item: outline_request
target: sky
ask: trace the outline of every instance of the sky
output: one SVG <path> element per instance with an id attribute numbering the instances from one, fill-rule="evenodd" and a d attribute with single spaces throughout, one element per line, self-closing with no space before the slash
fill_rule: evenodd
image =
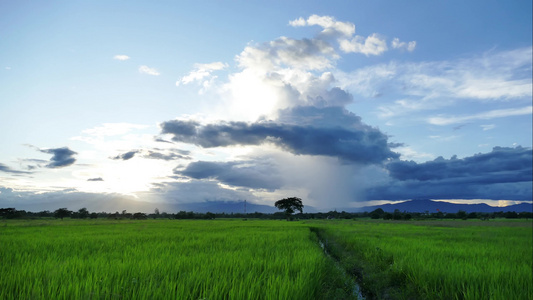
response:
<path id="1" fill-rule="evenodd" d="M 147 202 L 156 205 L 216 201 L 244 201 L 269 205 L 285 197 L 301 197 L 304 204 L 318 209 L 347 208 L 420 198 L 463 203 L 484 203 L 501 206 L 532 201 L 532 1 L 360 1 L 47 1 L 0 1 L 0 207 L 34 210 L 60 208 L 98 210 L 110 203 Z"/>

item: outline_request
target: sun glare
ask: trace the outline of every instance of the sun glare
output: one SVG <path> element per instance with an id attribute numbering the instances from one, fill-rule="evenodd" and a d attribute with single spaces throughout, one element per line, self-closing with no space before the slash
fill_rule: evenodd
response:
<path id="1" fill-rule="evenodd" d="M 263 79 L 257 76 L 251 72 L 245 71 L 232 76 L 231 82 L 227 87 L 230 99 L 229 101 L 230 105 L 224 109 L 229 109 L 229 114 L 238 119 L 246 121 L 255 121 L 260 117 L 265 115 L 269 116 L 276 108 L 279 101 L 279 96 L 276 90 L 276 87 L 270 84 Z"/>
<path id="2" fill-rule="evenodd" d="M 160 162 L 152 160 L 137 159 L 129 161 L 113 162 L 100 166 L 97 172 L 79 172 L 74 176 L 85 179 L 78 189 L 85 192 L 106 193 L 116 193 L 133 195 L 137 192 L 142 192 L 149 191 L 153 183 L 161 181 L 166 176 L 172 173 L 171 167 Z M 101 180 L 90 181 L 91 178 L 100 178 Z M 119 162 L 121 167 L 116 167 Z"/>

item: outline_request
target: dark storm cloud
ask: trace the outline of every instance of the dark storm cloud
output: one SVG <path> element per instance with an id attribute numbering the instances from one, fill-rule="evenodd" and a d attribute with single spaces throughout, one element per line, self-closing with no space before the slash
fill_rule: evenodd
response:
<path id="1" fill-rule="evenodd" d="M 489 153 L 479 154 L 459 160 L 455 156 L 448 160 L 440 157 L 432 161 L 418 164 L 412 161 L 393 161 L 386 166 L 389 171 L 391 176 L 400 180 L 409 180 L 409 179 L 422 181 L 435 180 L 450 180 L 456 182 L 484 183 L 533 181 L 533 167 L 532 150 L 520 147 L 515 148 L 496 147 Z"/>
<path id="2" fill-rule="evenodd" d="M 190 151 L 183 150 L 177 149 L 163 150 L 155 148 L 151 150 L 132 150 L 122 154 L 120 154 L 114 157 L 111 157 L 111 159 L 116 160 L 128 160 L 132 158 L 137 154 L 141 155 L 141 157 L 149 159 L 157 159 L 171 161 L 169 160 L 184 159 L 190 159 L 189 155 Z"/>
<path id="3" fill-rule="evenodd" d="M 172 133 L 174 134 L 179 133 L 179 135 L 188 136 L 195 136 L 197 132 L 196 131 L 198 126 L 201 124 L 195 121 L 183 121 L 175 120 L 173 121 L 163 122 L 161 126 L 162 128 L 162 133 Z M 177 140 L 176 136 L 172 139 L 175 141 Z"/>
<path id="4" fill-rule="evenodd" d="M 1 163 L 0 164 L 0 171 L 3 172 L 15 174 L 30 174 L 33 172 L 21 171 L 12 169 L 9 167 Z"/>
<path id="5" fill-rule="evenodd" d="M 182 171 L 175 170 L 175 173 L 181 175 L 196 179 L 215 179 L 225 184 L 233 186 L 238 186 L 256 189 L 274 190 L 282 187 L 282 182 L 277 170 L 272 164 L 263 162 L 255 161 L 223 162 L 215 162 L 199 161 L 191 163 Z"/>
<path id="6" fill-rule="evenodd" d="M 367 198 L 372 199 L 399 200 L 403 199 L 422 198 L 445 199 L 482 199 L 531 200 L 533 189 L 532 185 L 533 177 L 533 167 L 532 150 L 520 147 L 514 148 L 496 147 L 489 153 L 479 154 L 461 159 L 454 157 L 447 159 L 440 157 L 434 160 L 419 164 L 412 161 L 394 161 L 386 165 L 392 180 L 384 185 L 377 186 L 367 190 Z"/>
<path id="7" fill-rule="evenodd" d="M 43 149 L 39 149 L 40 152 L 49 154 L 53 154 L 52 158 L 50 159 L 50 163 L 45 166 L 51 168 L 57 168 L 69 166 L 73 164 L 77 160 L 73 156 L 78 153 L 71 150 L 67 147 L 61 147 L 63 148 Z"/>
<path id="8" fill-rule="evenodd" d="M 156 149 L 152 150 L 147 150 L 146 153 L 142 153 L 144 158 L 155 159 L 165 160 L 167 161 L 181 159 L 192 159 L 189 157 L 190 151 L 181 150 L 177 149 L 172 149 L 168 152 L 160 151 L 159 149 Z"/>
<path id="9" fill-rule="evenodd" d="M 166 140 L 158 137 L 154 137 L 154 141 L 158 142 L 167 143 L 173 144 L 173 142 L 169 141 Z"/>
<path id="10" fill-rule="evenodd" d="M 236 122 L 220 122 L 215 124 L 201 125 L 197 122 L 176 120 L 161 123 L 162 134 L 173 134 L 172 141 L 190 143 L 206 148 L 231 146 L 236 145 L 258 145 L 269 142 L 295 154 L 333 156 L 345 161 L 367 164 L 380 163 L 388 159 L 398 158 L 400 155 L 390 150 L 391 146 L 387 141 L 389 137 L 377 129 L 362 123 L 360 118 L 338 107 L 318 108 L 307 107 L 285 112 L 286 122 L 258 122 L 254 123 Z M 291 124 L 296 121 L 300 123 Z"/>
<path id="11" fill-rule="evenodd" d="M 474 184 L 468 183 L 462 184 L 447 182 L 432 181 L 427 182 L 408 180 L 410 181 L 394 181 L 387 184 L 367 189 L 366 194 L 366 198 L 372 200 L 401 200 L 421 198 L 432 199 L 481 199 L 530 201 L 533 193 L 532 182 L 516 182 L 498 183 L 482 184 L 478 183 Z"/>
<path id="12" fill-rule="evenodd" d="M 91 178 L 86 181 L 89 181 L 96 182 L 101 181 L 105 181 L 100 177 L 96 178 Z"/>
<path id="13" fill-rule="evenodd" d="M 139 150 L 132 150 L 134 151 L 125 152 L 127 153 L 120 154 L 116 156 L 111 158 L 111 159 L 116 160 L 128 160 L 134 157 L 135 155 L 135 154 L 139 153 Z"/>
<path id="14" fill-rule="evenodd" d="M 38 170 L 36 169 L 41 168 L 50 162 L 48 160 L 36 159 L 20 159 L 19 157 L 18 161 L 20 168 L 25 169 L 29 171 Z M 39 152 L 41 150 L 35 147 Z M 32 172 L 27 172 L 30 173 L 34 173 Z"/>

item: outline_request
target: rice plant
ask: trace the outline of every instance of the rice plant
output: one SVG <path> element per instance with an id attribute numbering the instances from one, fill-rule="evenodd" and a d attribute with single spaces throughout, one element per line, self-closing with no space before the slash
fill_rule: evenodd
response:
<path id="1" fill-rule="evenodd" d="M 371 295 L 377 298 L 467 299 L 533 299 L 533 256 L 533 235 L 531 223 L 525 222 L 520 226 L 499 221 L 500 226 L 479 222 L 470 224 L 449 222 L 436 226 L 430 222 L 391 223 L 383 222 L 355 222 L 339 222 L 317 223 L 317 229 L 324 239 L 329 239 L 330 248 L 344 264 L 346 268 L 350 270 L 362 280 L 364 289 Z"/>
<path id="2" fill-rule="evenodd" d="M 242 221 L 196 221 L 152 220 L 132 222 L 90 221 L 63 221 L 9 223 L 0 228 L 0 299 L 245 299 L 308 299 L 319 298 L 327 267 L 325 257 L 316 243 L 316 239 L 309 229 L 294 222 Z"/>

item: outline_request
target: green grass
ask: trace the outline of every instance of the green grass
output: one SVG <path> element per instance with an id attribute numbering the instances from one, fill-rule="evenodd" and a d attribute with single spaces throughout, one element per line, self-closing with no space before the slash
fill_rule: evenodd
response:
<path id="1" fill-rule="evenodd" d="M 238 299 L 310 299 L 322 297 L 324 276 L 332 272 L 316 240 L 316 236 L 307 228 L 295 222 L 249 221 L 178 221 L 172 220 L 158 221 L 92 221 L 55 220 L 45 222 L 37 221 L 5 223 L 6 227 L 0 227 L 0 299 Z"/>
<path id="2" fill-rule="evenodd" d="M 531 222 L 413 221 L 409 222 L 361 221 L 310 221 L 300 222 L 244 220 L 66 220 L 0 220 L 0 299 L 327 299 L 353 299 L 351 280 L 346 273 L 358 278 L 368 298 L 383 299 L 533 299 L 533 233 Z M 329 253 L 340 262 L 336 265 L 322 250 L 317 242 L 319 237 L 325 243 Z"/>
<path id="3" fill-rule="evenodd" d="M 363 289 L 376 298 L 469 299 L 533 299 L 533 280 L 532 276 L 533 256 L 533 235 L 531 222 L 514 223 L 502 222 L 465 222 L 461 221 L 435 222 L 341 222 L 316 222 L 316 229 L 324 240 L 329 240 L 329 249 L 341 262 L 347 270 L 361 279 Z"/>

